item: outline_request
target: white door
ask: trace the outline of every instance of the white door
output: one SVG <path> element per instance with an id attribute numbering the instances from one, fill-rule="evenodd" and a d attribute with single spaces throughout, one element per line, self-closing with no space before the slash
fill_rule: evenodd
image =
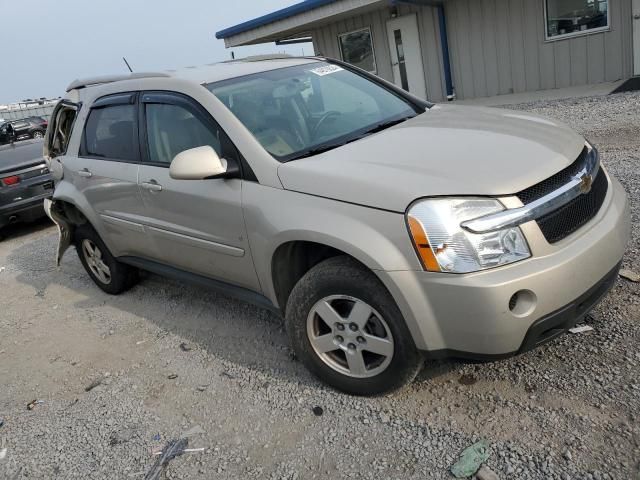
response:
<path id="1" fill-rule="evenodd" d="M 634 75 L 640 75 L 640 0 L 633 0 L 633 40 L 634 62 Z"/>
<path id="2" fill-rule="evenodd" d="M 426 87 L 416 14 L 412 14 L 388 20 L 387 25 L 387 31 L 394 77 L 394 83 L 400 87 L 421 98 L 426 98 Z"/>

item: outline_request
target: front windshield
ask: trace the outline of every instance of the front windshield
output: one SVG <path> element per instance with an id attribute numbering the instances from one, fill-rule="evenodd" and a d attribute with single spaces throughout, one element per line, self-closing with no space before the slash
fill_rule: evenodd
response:
<path id="1" fill-rule="evenodd" d="M 323 62 L 315 62 L 307 64 L 262 72 L 205 85 L 209 90 L 230 109 L 251 132 L 267 151 L 280 161 L 287 161 L 312 155 L 354 140 L 402 120 L 416 115 L 416 110 L 408 101 L 366 78 L 336 65 Z"/>

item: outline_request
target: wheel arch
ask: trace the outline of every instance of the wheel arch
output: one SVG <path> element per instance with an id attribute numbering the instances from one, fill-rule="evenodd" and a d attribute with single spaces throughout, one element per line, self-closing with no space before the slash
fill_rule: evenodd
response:
<path id="1" fill-rule="evenodd" d="M 291 292 L 296 284 L 309 270 L 322 261 L 335 256 L 345 256 L 351 258 L 378 277 L 375 271 L 381 269 L 380 265 L 364 251 L 339 239 L 335 239 L 329 236 L 323 236 L 316 233 L 312 235 L 306 235 L 302 232 L 297 232 L 295 236 L 279 242 L 272 252 L 269 273 L 270 284 L 266 290 L 271 294 L 272 300 L 279 308 L 284 313 Z"/>

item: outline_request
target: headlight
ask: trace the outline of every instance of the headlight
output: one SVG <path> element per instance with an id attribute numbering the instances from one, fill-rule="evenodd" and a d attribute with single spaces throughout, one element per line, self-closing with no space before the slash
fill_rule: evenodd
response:
<path id="1" fill-rule="evenodd" d="M 420 201 L 414 204 L 407 213 L 407 221 L 414 245 L 426 270 L 454 273 L 464 273 L 473 272 L 511 263 L 530 257 L 530 252 L 526 241 L 519 227 L 509 228 L 499 231 L 482 234 L 474 234 L 461 228 L 461 222 L 504 210 L 504 206 L 498 200 L 483 198 L 435 198 Z"/>

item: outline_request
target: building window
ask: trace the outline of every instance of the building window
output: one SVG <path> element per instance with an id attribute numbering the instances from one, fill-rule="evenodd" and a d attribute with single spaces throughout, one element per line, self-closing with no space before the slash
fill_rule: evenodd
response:
<path id="1" fill-rule="evenodd" d="M 609 0 L 545 0 L 546 28 L 546 40 L 553 40 L 567 37 L 592 33 L 609 29 Z"/>
<path id="2" fill-rule="evenodd" d="M 376 65 L 374 52 L 371 32 L 369 28 L 362 29 L 342 34 L 338 36 L 339 43 L 342 60 L 353 65 L 372 73 L 376 73 Z"/>

